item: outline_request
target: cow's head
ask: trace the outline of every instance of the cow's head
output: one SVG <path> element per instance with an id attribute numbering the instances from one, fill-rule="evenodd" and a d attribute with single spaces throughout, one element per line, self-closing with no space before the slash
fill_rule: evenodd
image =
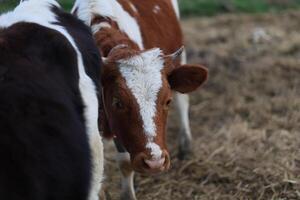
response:
<path id="1" fill-rule="evenodd" d="M 105 108 L 101 114 L 101 125 L 103 128 L 104 136 L 109 137 L 116 136 L 130 154 L 132 164 L 134 169 L 139 172 L 152 173 L 163 171 L 168 169 L 170 165 L 170 157 L 165 142 L 167 117 L 170 104 L 172 100 L 172 90 L 184 93 L 192 92 L 200 86 L 207 78 L 207 71 L 204 67 L 197 65 L 183 65 L 177 66 L 174 64 L 178 57 L 182 53 L 182 49 L 171 55 L 166 56 L 157 48 L 141 52 L 129 50 L 126 48 L 121 48 L 113 49 L 107 58 L 106 57 L 102 74 L 103 94 L 103 107 Z"/>

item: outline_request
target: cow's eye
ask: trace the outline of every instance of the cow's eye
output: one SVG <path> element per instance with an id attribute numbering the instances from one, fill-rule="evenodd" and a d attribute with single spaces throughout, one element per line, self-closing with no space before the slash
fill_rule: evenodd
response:
<path id="1" fill-rule="evenodd" d="M 172 100 L 170 98 L 166 103 L 167 107 L 168 106 L 171 104 Z"/>
<path id="2" fill-rule="evenodd" d="M 166 110 L 170 108 L 169 107 L 172 101 L 172 99 L 170 99 L 166 102 L 165 107 Z"/>
<path id="3" fill-rule="evenodd" d="M 120 99 L 116 97 L 113 97 L 112 106 L 116 108 L 117 109 L 123 109 L 124 107 L 124 106 Z"/>

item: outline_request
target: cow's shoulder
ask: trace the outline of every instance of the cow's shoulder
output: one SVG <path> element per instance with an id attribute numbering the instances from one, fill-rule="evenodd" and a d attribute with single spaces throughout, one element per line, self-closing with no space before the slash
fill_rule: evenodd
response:
<path id="1" fill-rule="evenodd" d="M 55 30 L 33 23 L 21 22 L 13 25 L 1 31 L 0 36 L 2 43 L 0 43 L 0 64 L 8 66 L 13 70 L 18 70 L 16 66 L 27 64 L 35 68 L 38 68 L 41 73 L 46 73 L 50 76 L 59 78 L 58 74 L 62 75 L 66 84 L 74 90 L 78 87 L 78 79 L 79 79 L 76 56 L 76 52 L 72 46 L 64 36 Z M 15 76 L 17 76 L 16 72 Z"/>
<path id="2" fill-rule="evenodd" d="M 88 27 L 80 20 L 76 18 L 70 14 L 65 12 L 60 9 L 53 7 L 53 11 L 57 17 L 57 24 L 63 26 L 73 39 L 81 55 L 84 63 L 85 70 L 88 75 L 95 83 L 98 86 L 101 62 L 101 58 L 98 50 L 94 43 L 93 35 Z"/>

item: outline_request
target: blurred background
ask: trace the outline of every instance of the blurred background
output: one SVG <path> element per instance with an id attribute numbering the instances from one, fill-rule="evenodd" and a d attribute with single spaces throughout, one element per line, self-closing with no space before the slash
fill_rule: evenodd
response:
<path id="1" fill-rule="evenodd" d="M 143 175 L 136 175 L 136 188 L 138 199 L 147 200 L 230 200 L 240 199 L 267 200 L 300 200 L 300 9 L 300 0 L 180 0 L 180 9 L 183 17 L 182 26 L 185 36 L 189 63 L 201 63 L 209 68 L 210 77 L 205 86 L 191 95 L 191 124 L 194 140 L 194 154 L 187 160 L 182 161 L 177 159 L 178 148 L 177 137 L 179 131 L 177 115 L 173 108 L 170 114 L 168 137 L 168 143 L 172 158 L 172 169 L 167 173 L 158 176 L 150 177 Z M 106 183 L 111 199 L 118 199 L 120 192 L 120 174 L 114 159 L 115 149 L 111 143 L 106 143 Z M 15 5 L 19 1 L 7 0 L 0 0 L 0 11 L 4 11 Z M 62 0 L 62 4 L 68 11 L 71 7 L 72 1 Z"/>
<path id="2" fill-rule="evenodd" d="M 235 12 L 260 13 L 268 11 L 279 11 L 287 9 L 295 9 L 300 7 L 300 0 L 179 0 L 181 12 L 183 16 L 191 16 L 195 15 L 202 16 L 210 16 L 222 13 Z M 1 5 L 0 8 L 0 12 L 6 11 L 8 9 L 18 4 L 19 0 L 0 0 Z M 64 8 L 68 10 L 72 8 L 73 0 L 58 0 Z"/>

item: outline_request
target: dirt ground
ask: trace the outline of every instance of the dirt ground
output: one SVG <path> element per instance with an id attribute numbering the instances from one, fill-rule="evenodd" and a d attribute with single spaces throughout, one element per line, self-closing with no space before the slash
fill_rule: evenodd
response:
<path id="1" fill-rule="evenodd" d="M 228 15 L 211 18 L 198 18 L 186 19 L 182 23 L 186 38 L 188 53 L 188 59 L 190 63 L 202 63 L 210 69 L 210 78 L 206 85 L 200 90 L 191 95 L 191 123 L 194 139 L 194 155 L 190 160 L 182 161 L 177 160 L 177 143 L 176 136 L 178 132 L 177 113 L 172 110 L 169 122 L 168 142 L 170 151 L 172 155 L 172 167 L 168 173 L 152 177 L 141 175 L 136 175 L 136 191 L 139 200 L 210 200 L 217 199 L 224 200 L 228 199 L 279 200 L 293 200 L 300 199 L 300 11 L 279 14 L 249 15 Z M 106 144 L 106 151 L 106 182 L 112 200 L 118 199 L 120 192 L 120 175 L 113 157 L 115 151 L 111 144 Z"/>

